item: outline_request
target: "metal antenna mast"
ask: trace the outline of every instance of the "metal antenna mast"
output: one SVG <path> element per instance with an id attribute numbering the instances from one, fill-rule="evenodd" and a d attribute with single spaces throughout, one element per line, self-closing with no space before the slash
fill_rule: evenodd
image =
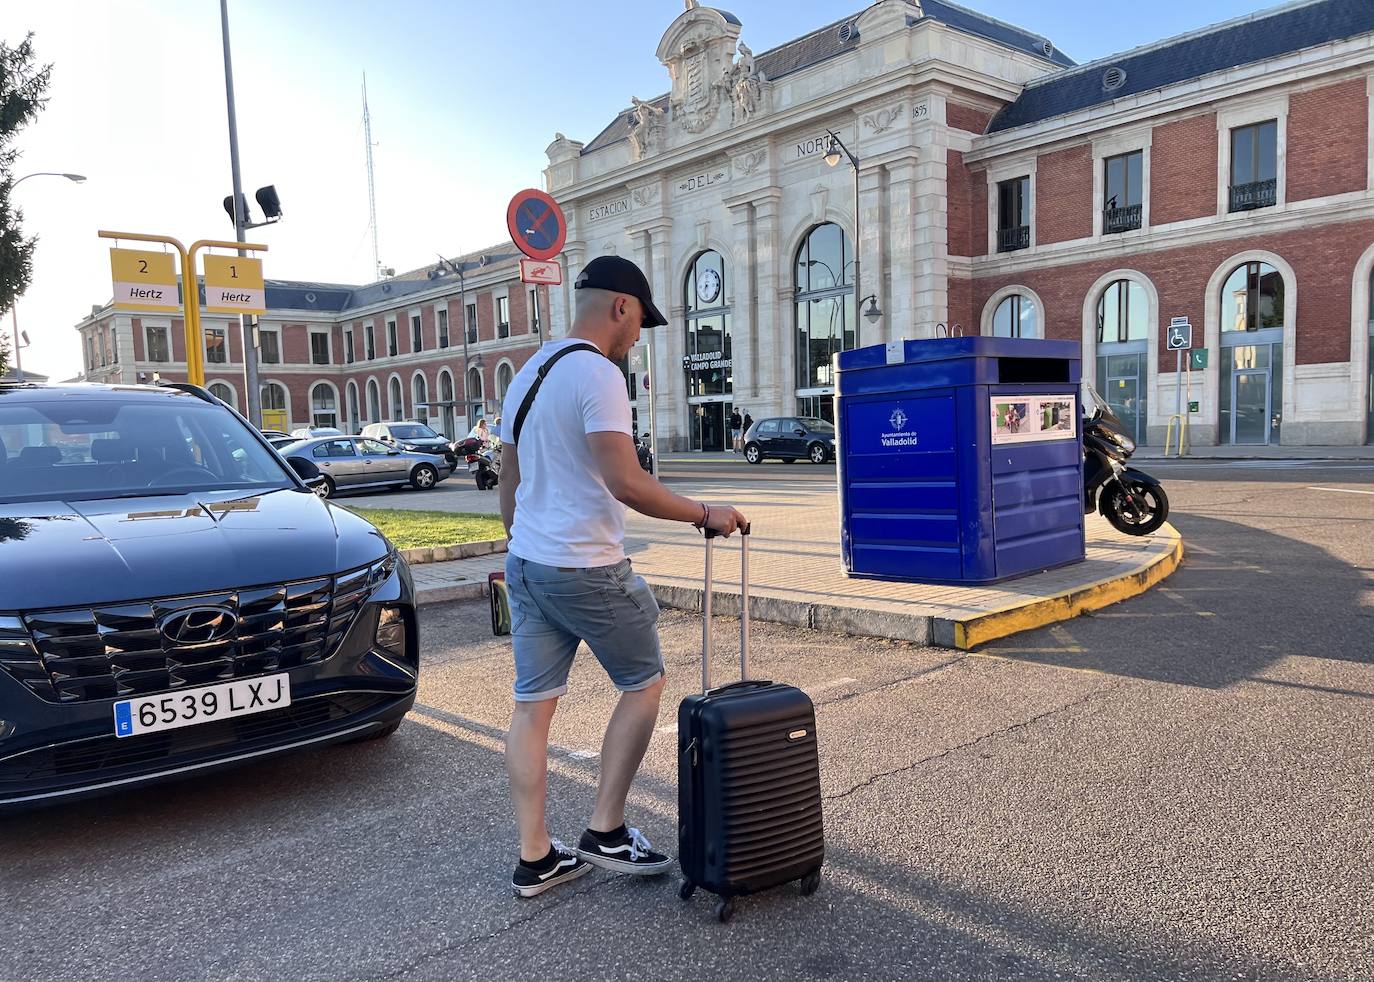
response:
<path id="1" fill-rule="evenodd" d="M 365 72 L 364 74 L 362 91 L 363 99 L 363 119 L 365 134 L 370 224 L 372 238 L 374 265 L 374 275 L 381 277 L 381 265 L 379 255 L 373 155 L 373 144 L 370 125 L 370 115 L 367 101 Z"/>

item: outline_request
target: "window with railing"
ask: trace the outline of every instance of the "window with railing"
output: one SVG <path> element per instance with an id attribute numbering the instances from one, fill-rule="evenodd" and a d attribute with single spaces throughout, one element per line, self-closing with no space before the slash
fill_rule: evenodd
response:
<path id="1" fill-rule="evenodd" d="M 258 335 L 259 361 L 264 364 L 281 364 L 281 356 L 280 333 L 275 330 L 260 330 Z"/>
<path id="2" fill-rule="evenodd" d="M 478 340 L 478 327 L 477 308 L 475 303 L 466 305 L 465 316 L 467 342 L 474 345 Z"/>
<path id="3" fill-rule="evenodd" d="M 374 360 L 376 356 L 375 333 L 375 326 L 369 323 L 365 328 L 364 336 L 365 338 L 365 358 L 369 361 Z"/>
<path id="4" fill-rule="evenodd" d="M 147 360 L 151 362 L 167 362 L 171 361 L 167 327 L 156 326 L 147 328 L 146 339 Z"/>
<path id="5" fill-rule="evenodd" d="M 1143 151 L 1132 152 L 1104 159 L 1104 179 L 1103 234 L 1117 234 L 1141 228 L 1143 213 Z"/>
<path id="6" fill-rule="evenodd" d="M 1239 212 L 1274 206 L 1277 202 L 1277 120 L 1262 122 L 1231 129 L 1231 165 L 1229 195 L 1229 212 Z"/>
<path id="7" fill-rule="evenodd" d="M 421 352 L 423 348 L 422 320 L 420 315 L 416 314 L 410 316 L 411 334 L 412 352 Z"/>
<path id="8" fill-rule="evenodd" d="M 510 334 L 509 311 L 509 300 L 508 296 L 502 296 L 497 298 L 496 302 L 497 306 L 497 338 L 508 338 Z"/>
<path id="9" fill-rule="evenodd" d="M 1030 244 L 1030 178 L 1026 176 L 998 182 L 998 209 L 997 248 L 1000 253 L 1028 248 Z"/>
<path id="10" fill-rule="evenodd" d="M 227 362 L 227 348 L 226 331 L 221 328 L 210 328 L 205 330 L 206 358 L 207 363 L 223 364 Z"/>
<path id="11" fill-rule="evenodd" d="M 310 336 L 311 352 L 311 363 L 318 365 L 330 365 L 329 336 L 322 332 L 312 332 Z"/>
<path id="12" fill-rule="evenodd" d="M 386 322 L 387 339 L 387 352 L 389 357 L 395 357 L 398 353 L 397 326 L 395 320 L 390 320 Z"/>
<path id="13" fill-rule="evenodd" d="M 440 349 L 446 349 L 450 346 L 448 320 L 448 309 L 441 308 L 436 311 L 438 336 L 438 345 Z"/>
<path id="14" fill-rule="evenodd" d="M 355 362 L 354 332 L 350 329 L 344 333 L 345 358 L 346 364 L 351 364 Z"/>

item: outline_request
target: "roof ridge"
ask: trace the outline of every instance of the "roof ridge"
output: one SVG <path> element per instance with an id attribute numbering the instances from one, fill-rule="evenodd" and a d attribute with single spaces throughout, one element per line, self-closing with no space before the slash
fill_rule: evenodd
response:
<path id="1" fill-rule="evenodd" d="M 1186 41 L 1227 30 L 1243 24 L 1259 21 L 1305 7 L 1328 3 L 1334 0 L 1288 0 L 1290 1 L 1188 31 L 1060 70 L 1028 81 L 1024 84 L 1023 89 L 1032 89 L 1069 77 L 1105 67 L 1111 67 L 1128 58 L 1132 58 Z"/>
<path id="2" fill-rule="evenodd" d="M 951 0 L 934 0 L 942 5 L 957 10 L 981 20 L 1002 27 L 1020 34 L 1030 39 L 1050 42 L 1054 49 L 1064 53 L 1053 40 L 1043 33 L 1030 31 L 1026 28 L 962 5 Z M 1044 60 L 1049 60 L 1048 56 L 1038 55 Z M 938 16 L 932 19 L 939 21 Z M 922 8 L 924 13 L 924 2 Z"/>
<path id="3" fill-rule="evenodd" d="M 868 9 L 865 9 L 837 20 L 767 49 L 754 55 L 756 62 L 766 56 L 800 43 L 811 38 L 856 20 Z"/>

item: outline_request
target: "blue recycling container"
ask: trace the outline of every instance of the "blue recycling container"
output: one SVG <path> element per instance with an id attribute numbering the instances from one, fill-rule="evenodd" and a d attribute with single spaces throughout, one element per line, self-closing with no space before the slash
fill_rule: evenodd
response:
<path id="1" fill-rule="evenodd" d="M 1080 346 L 1075 342 L 983 337 L 957 337 L 889 343 L 843 352 L 837 356 L 836 419 L 842 553 L 846 571 L 852 576 L 921 582 L 987 584 L 1083 560 L 1085 555 L 1080 426 Z"/>

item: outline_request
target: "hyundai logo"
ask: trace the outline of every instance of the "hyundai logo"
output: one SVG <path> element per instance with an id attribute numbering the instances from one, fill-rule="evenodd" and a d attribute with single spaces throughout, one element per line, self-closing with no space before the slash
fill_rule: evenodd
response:
<path id="1" fill-rule="evenodd" d="M 238 624 L 238 616 L 232 611 L 222 606 L 201 606 L 180 610 L 163 618 L 159 625 L 160 632 L 167 641 L 177 645 L 200 645 L 222 640 L 234 634 Z"/>

